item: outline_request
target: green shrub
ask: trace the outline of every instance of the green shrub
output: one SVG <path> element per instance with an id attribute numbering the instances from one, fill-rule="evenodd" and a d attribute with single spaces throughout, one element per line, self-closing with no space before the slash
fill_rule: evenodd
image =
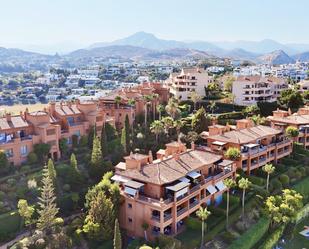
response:
<path id="1" fill-rule="evenodd" d="M 301 167 L 298 169 L 301 174 L 302 177 L 305 177 L 306 175 L 306 168 L 305 167 Z"/>
<path id="2" fill-rule="evenodd" d="M 273 191 L 280 192 L 282 188 L 282 186 L 281 182 L 277 179 L 273 179 L 272 181 L 271 179 L 270 186 L 271 191 Z"/>
<path id="3" fill-rule="evenodd" d="M 0 201 L 4 199 L 5 195 L 6 194 L 2 191 L 0 191 Z"/>
<path id="4" fill-rule="evenodd" d="M 11 212 L 7 213 L 0 215 L 0 241 L 8 240 L 10 237 L 14 236 L 16 232 L 18 232 L 20 225 L 21 220 L 19 214 L 18 216 L 18 212 Z"/>
<path id="5" fill-rule="evenodd" d="M 236 236 L 232 233 L 228 231 L 226 231 L 222 233 L 222 237 L 227 244 L 231 244 L 236 238 Z"/>
<path id="6" fill-rule="evenodd" d="M 284 230 L 284 226 L 281 226 L 278 228 L 273 232 L 269 235 L 265 241 L 258 249 L 271 249 L 275 246 L 282 235 Z"/>
<path id="7" fill-rule="evenodd" d="M 279 176 L 279 179 L 283 186 L 286 187 L 289 185 L 289 180 L 290 182 L 289 176 L 285 174 L 283 174 Z"/>
<path id="8" fill-rule="evenodd" d="M 262 187 L 258 185 L 252 184 L 251 186 L 256 196 L 257 195 L 264 197 L 264 198 L 268 196 L 268 191 L 264 188 L 266 187 Z"/>
<path id="9" fill-rule="evenodd" d="M 212 215 L 219 217 L 225 217 L 226 215 L 226 210 L 219 207 L 209 206 L 207 207 L 209 211 L 210 211 Z"/>
<path id="10" fill-rule="evenodd" d="M 307 199 L 308 201 L 309 197 L 309 177 L 308 177 L 304 179 L 292 187 L 292 189 L 293 189 L 299 193 L 304 197 L 304 202 L 305 204 Z"/>
<path id="11" fill-rule="evenodd" d="M 264 186 L 265 184 L 265 179 L 263 179 L 263 178 L 251 175 L 247 178 L 249 178 L 250 182 L 253 182 L 251 183 L 257 185 L 261 186 Z"/>
<path id="12" fill-rule="evenodd" d="M 7 181 L 7 183 L 11 186 L 15 186 L 16 184 L 16 180 L 13 178 L 9 178 Z"/>
<path id="13" fill-rule="evenodd" d="M 29 164 L 34 164 L 38 161 L 38 157 L 37 157 L 36 153 L 32 152 L 30 152 L 27 157 L 27 160 Z"/>
<path id="14" fill-rule="evenodd" d="M 27 172 L 32 168 L 28 165 L 25 165 L 20 168 L 20 172 L 23 173 Z"/>
<path id="15" fill-rule="evenodd" d="M 63 186 L 63 190 L 67 192 L 69 192 L 71 190 L 71 186 L 68 184 L 64 184 Z"/>
<path id="16" fill-rule="evenodd" d="M 227 248 L 230 249 L 246 249 L 251 248 L 258 243 L 268 230 L 269 225 L 270 221 L 267 218 L 263 217 L 254 225 L 236 240 Z"/>
<path id="17" fill-rule="evenodd" d="M 190 217 L 188 217 L 185 221 L 186 227 L 189 229 L 197 230 L 201 229 L 201 221 L 196 218 Z"/>
<path id="18" fill-rule="evenodd" d="M 177 249 L 181 249 L 181 242 L 173 237 L 160 234 L 160 235 L 157 239 L 157 241 L 159 248 L 166 249 L 171 249 L 169 248 Z"/>

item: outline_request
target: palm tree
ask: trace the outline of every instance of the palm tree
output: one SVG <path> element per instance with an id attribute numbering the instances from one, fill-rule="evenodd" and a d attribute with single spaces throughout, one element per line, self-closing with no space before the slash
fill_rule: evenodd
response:
<path id="1" fill-rule="evenodd" d="M 145 222 L 142 223 L 142 228 L 144 232 L 144 237 L 147 242 L 148 240 L 147 235 L 147 231 L 149 227 L 149 224 Z"/>
<path id="2" fill-rule="evenodd" d="M 196 105 L 202 98 L 199 94 L 194 91 L 195 92 L 191 92 L 190 94 L 190 97 L 194 105 L 194 111 L 196 111 Z"/>
<path id="3" fill-rule="evenodd" d="M 242 216 L 244 220 L 244 211 L 245 199 L 245 195 L 246 189 L 248 189 L 251 183 L 248 179 L 249 178 L 241 178 L 238 182 L 238 187 L 243 190 L 242 197 Z"/>
<path id="4" fill-rule="evenodd" d="M 275 167 L 271 164 L 266 164 L 263 168 L 262 167 L 263 171 L 267 173 L 267 178 L 266 189 L 268 192 L 269 186 L 269 180 L 270 174 L 271 174 L 275 171 Z"/>
<path id="5" fill-rule="evenodd" d="M 214 111 L 215 111 L 216 107 L 216 102 L 214 101 L 210 101 L 209 106 L 209 110 L 210 108 L 212 115 Z"/>
<path id="6" fill-rule="evenodd" d="M 152 107 L 153 111 L 153 120 L 157 119 L 156 118 L 156 113 L 157 109 L 156 106 L 158 101 L 159 95 L 155 93 L 156 94 L 152 94 L 152 99 L 154 100 L 153 103 L 153 109 Z"/>
<path id="7" fill-rule="evenodd" d="M 145 117 L 143 118 L 145 118 L 144 122 L 145 128 L 146 130 L 147 124 L 148 110 L 148 106 L 150 103 L 150 102 L 152 99 L 153 98 L 152 95 L 144 95 L 143 98 L 145 103 L 144 110 L 145 114 L 144 112 Z"/>
<path id="8" fill-rule="evenodd" d="M 174 119 L 170 117 L 165 117 L 162 119 L 163 125 L 164 123 L 165 132 L 168 136 L 169 134 L 169 130 L 173 127 L 174 123 Z"/>
<path id="9" fill-rule="evenodd" d="M 201 247 L 202 249 L 204 242 L 204 225 L 205 221 L 211 213 L 211 212 L 207 210 L 207 206 L 204 210 L 201 206 L 198 211 L 197 210 L 196 214 L 199 219 L 201 219 L 202 223 L 202 232 Z"/>
<path id="10" fill-rule="evenodd" d="M 179 139 L 180 131 L 181 127 L 182 128 L 184 124 L 182 120 L 175 120 L 174 123 L 173 127 L 174 126 L 176 130 L 177 136 L 178 142 L 180 138 Z"/>
<path id="11" fill-rule="evenodd" d="M 226 215 L 226 229 L 228 229 L 229 215 L 229 199 L 230 189 L 236 186 L 236 184 L 235 180 L 231 178 L 228 178 L 224 180 L 224 184 L 227 188 L 227 198 Z"/>
<path id="12" fill-rule="evenodd" d="M 161 117 L 162 113 L 165 109 L 163 105 L 162 104 L 158 104 L 160 105 L 157 105 L 156 109 L 157 109 L 158 114 L 159 112 L 159 120 L 161 120 Z"/>
<path id="13" fill-rule="evenodd" d="M 168 102 L 168 103 L 165 108 L 167 113 L 174 119 L 176 118 L 177 114 L 179 114 L 180 113 L 178 100 L 174 98 L 170 98 Z"/>
<path id="14" fill-rule="evenodd" d="M 119 104 L 120 104 L 122 99 L 121 98 L 120 96 L 116 96 L 115 99 L 114 99 L 117 106 L 117 109 L 119 109 Z"/>
<path id="15" fill-rule="evenodd" d="M 152 131 L 155 135 L 156 137 L 156 141 L 158 144 L 158 139 L 159 133 L 160 135 L 163 131 L 164 133 L 164 126 L 162 122 L 158 120 L 156 120 L 152 122 L 150 126 L 151 133 Z"/>

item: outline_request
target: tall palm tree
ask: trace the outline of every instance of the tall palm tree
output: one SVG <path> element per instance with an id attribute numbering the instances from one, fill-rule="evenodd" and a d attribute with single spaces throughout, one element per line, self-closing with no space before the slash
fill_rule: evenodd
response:
<path id="1" fill-rule="evenodd" d="M 163 125 L 164 123 L 165 132 L 169 137 L 169 131 L 172 127 L 173 128 L 174 123 L 174 119 L 170 117 L 165 117 L 162 119 Z"/>
<path id="2" fill-rule="evenodd" d="M 176 130 L 177 136 L 178 142 L 180 138 L 179 136 L 180 134 L 180 129 L 182 128 L 184 124 L 182 120 L 175 120 L 174 123 L 173 127 L 174 126 Z"/>
<path id="3" fill-rule="evenodd" d="M 161 120 L 162 113 L 165 109 L 163 105 L 161 104 L 159 104 L 159 106 L 158 104 L 156 108 L 159 115 L 159 120 Z"/>
<path id="4" fill-rule="evenodd" d="M 196 111 L 196 108 L 197 104 L 202 98 L 199 94 L 194 91 L 195 92 L 191 92 L 190 95 L 191 101 L 193 102 L 194 106 L 194 111 Z"/>
<path id="5" fill-rule="evenodd" d="M 244 220 L 244 213 L 245 201 L 245 197 L 246 189 L 248 189 L 249 188 L 251 183 L 248 179 L 249 178 L 241 178 L 238 182 L 238 187 L 243 190 L 242 197 L 242 216 Z"/>
<path id="6" fill-rule="evenodd" d="M 156 108 L 159 97 L 159 94 L 155 94 L 157 93 L 153 94 L 152 95 L 152 99 L 155 101 L 152 101 L 153 107 L 152 105 L 153 116 L 153 120 L 157 119 L 156 118 L 156 114 L 157 108 Z"/>
<path id="7" fill-rule="evenodd" d="M 160 134 L 164 132 L 164 126 L 162 122 L 158 120 L 156 120 L 152 122 L 150 126 L 151 133 L 152 131 L 155 135 L 156 137 L 156 141 L 158 144 L 158 138 Z"/>
<path id="8" fill-rule="evenodd" d="M 148 106 L 150 103 L 153 97 L 151 96 L 153 95 L 144 95 L 143 97 L 145 105 L 144 106 L 144 113 L 145 117 L 143 118 L 145 118 L 144 122 L 145 128 L 145 130 L 147 126 L 148 110 Z"/>
<path id="9" fill-rule="evenodd" d="M 226 229 L 228 229 L 229 215 L 229 199 L 230 189 L 236 186 L 236 184 L 235 180 L 231 178 L 228 178 L 224 180 L 224 184 L 227 188 L 227 198 L 226 215 Z"/>
<path id="10" fill-rule="evenodd" d="M 263 168 L 262 167 L 263 171 L 267 173 L 267 178 L 266 189 L 268 192 L 269 186 L 269 180 L 270 174 L 271 174 L 275 171 L 275 167 L 271 164 L 266 164 Z"/>
<path id="11" fill-rule="evenodd" d="M 168 102 L 168 103 L 165 108 L 167 113 L 174 119 L 176 118 L 177 114 L 179 114 L 180 113 L 178 100 L 174 98 L 170 98 Z"/>
<path id="12" fill-rule="evenodd" d="M 120 96 L 116 96 L 114 100 L 116 104 L 118 110 L 119 107 L 119 103 L 120 104 L 122 99 L 121 98 Z"/>
<path id="13" fill-rule="evenodd" d="M 201 247 L 202 249 L 204 242 L 204 225 L 205 221 L 211 213 L 211 212 L 207 210 L 207 207 L 203 209 L 201 206 L 198 211 L 196 213 L 197 217 L 202 221 L 202 232 Z"/>
<path id="14" fill-rule="evenodd" d="M 149 224 L 145 222 L 142 223 L 142 228 L 144 232 L 144 237 L 147 242 L 148 240 L 147 235 L 147 231 L 149 227 Z"/>

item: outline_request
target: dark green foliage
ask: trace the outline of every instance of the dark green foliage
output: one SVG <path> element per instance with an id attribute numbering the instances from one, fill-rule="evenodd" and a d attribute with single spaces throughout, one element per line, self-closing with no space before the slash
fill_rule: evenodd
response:
<path id="1" fill-rule="evenodd" d="M 62 178 L 63 183 L 71 185 L 71 188 L 74 189 L 78 190 L 83 182 L 83 176 L 79 173 L 77 172 L 75 168 L 70 165 L 65 164 L 61 164 L 56 167 L 57 176 Z"/>
<path id="2" fill-rule="evenodd" d="M 0 173 L 7 173 L 9 169 L 9 163 L 6 155 L 4 151 L 2 150 L 0 150 Z"/>
<path id="3" fill-rule="evenodd" d="M 96 135 L 96 126 L 92 126 L 94 127 L 90 127 L 88 137 L 88 146 L 91 150 L 93 147 L 93 141 Z"/>
<path id="4" fill-rule="evenodd" d="M 279 103 L 284 107 L 293 109 L 297 109 L 301 106 L 302 106 L 304 102 L 302 94 L 297 90 L 295 89 L 290 88 L 290 89 L 283 90 L 280 94 L 280 96 L 278 99 Z"/>
<path id="5" fill-rule="evenodd" d="M 0 215 L 0 241 L 2 242 L 7 241 L 9 238 L 14 239 L 11 237 L 16 237 L 13 235 L 18 232 L 20 228 L 21 218 L 18 213 L 19 212 L 11 212 L 7 213 Z"/>
<path id="6" fill-rule="evenodd" d="M 82 135 L 79 141 L 80 148 L 81 147 L 83 148 L 87 146 L 88 142 L 88 136 L 86 135 Z"/>
<path id="7" fill-rule="evenodd" d="M 61 138 L 59 141 L 59 147 L 62 155 L 67 155 L 69 149 L 67 143 L 67 139 L 65 138 Z"/>
<path id="8" fill-rule="evenodd" d="M 78 141 L 79 137 L 75 134 L 73 135 L 72 136 L 72 148 L 76 148 L 78 145 Z"/>
<path id="9" fill-rule="evenodd" d="M 34 147 L 34 152 L 38 157 L 38 158 L 41 162 L 45 161 L 46 158 L 50 150 L 50 146 L 51 147 L 49 144 L 41 143 L 39 144 L 35 144 Z"/>
<path id="10" fill-rule="evenodd" d="M 201 229 L 201 221 L 199 219 L 191 217 L 188 217 L 185 221 L 186 226 L 188 229 L 199 230 Z"/>
<path id="11" fill-rule="evenodd" d="M 279 179 L 283 186 L 286 187 L 289 185 L 289 180 L 290 180 L 288 175 L 284 174 L 283 174 L 281 175 L 280 175 L 278 179 Z"/>
<path id="12" fill-rule="evenodd" d="M 30 152 L 27 157 L 27 162 L 30 164 L 34 164 L 38 162 L 38 157 L 34 152 Z"/>
<path id="13" fill-rule="evenodd" d="M 277 193 L 281 191 L 282 190 L 282 186 L 281 182 L 277 179 L 274 179 L 270 181 L 270 189 L 272 192 L 275 191 Z"/>
<path id="14" fill-rule="evenodd" d="M 127 140 L 127 132 L 125 127 L 124 127 L 121 132 L 121 144 L 124 150 L 124 152 L 126 155 L 128 151 Z"/>
<path id="15" fill-rule="evenodd" d="M 276 245 L 283 233 L 284 229 L 285 226 L 280 226 L 280 227 L 275 230 L 275 231 L 268 235 L 267 239 L 264 242 L 258 249 L 272 249 Z"/>
<path id="16" fill-rule="evenodd" d="M 107 142 L 106 129 L 106 125 L 105 123 L 102 127 L 101 134 L 101 147 L 102 155 L 104 158 L 107 154 Z"/>
<path id="17" fill-rule="evenodd" d="M 204 131 L 208 130 L 208 126 L 211 125 L 211 120 L 209 116 L 206 113 L 205 109 L 202 107 L 193 115 L 192 119 L 192 123 L 191 123 L 193 130 L 199 134 Z"/>
<path id="18" fill-rule="evenodd" d="M 115 220 L 114 233 L 114 242 L 113 240 L 114 249 L 122 249 L 122 242 L 120 230 L 119 225 L 118 219 Z"/>
<path id="19" fill-rule="evenodd" d="M 115 139 L 116 137 L 117 139 L 117 133 L 114 127 L 108 123 L 105 124 L 105 129 L 107 142 L 109 142 Z"/>
<path id="20" fill-rule="evenodd" d="M 270 116 L 274 113 L 272 112 L 275 111 L 278 107 L 278 106 L 277 102 L 258 102 L 257 105 L 259 107 L 261 116 L 265 117 Z"/>
<path id="21" fill-rule="evenodd" d="M 249 178 L 250 182 L 252 182 L 252 183 L 260 186 L 264 186 L 265 184 L 265 179 L 263 179 L 263 178 L 252 175 L 251 175 L 247 178 Z"/>
<path id="22" fill-rule="evenodd" d="M 181 249 L 182 247 L 181 242 L 173 237 L 160 234 L 160 235 L 157 239 L 158 247 L 161 249 L 172 249 L 170 248 L 177 249 Z"/>

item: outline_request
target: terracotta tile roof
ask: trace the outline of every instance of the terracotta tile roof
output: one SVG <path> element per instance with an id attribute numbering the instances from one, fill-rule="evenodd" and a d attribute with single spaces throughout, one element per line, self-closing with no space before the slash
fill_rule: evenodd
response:
<path id="1" fill-rule="evenodd" d="M 21 116 L 12 116 L 11 119 L 11 121 L 8 121 L 6 117 L 0 118 L 0 130 L 4 130 L 18 128 L 24 128 L 29 126 L 28 122 L 24 120 Z"/>
<path id="2" fill-rule="evenodd" d="M 267 117 L 267 119 L 272 121 L 277 122 L 283 123 L 290 124 L 302 125 L 309 124 L 309 115 L 303 115 L 295 114 L 297 115 L 292 115 L 285 117 L 277 117 L 271 116 Z"/>
<path id="3" fill-rule="evenodd" d="M 255 140 L 263 138 L 267 136 L 272 135 L 280 134 L 281 132 L 280 130 L 276 129 L 266 126 L 265 126 L 260 125 L 249 128 L 237 130 L 233 130 L 225 133 L 221 135 L 216 135 L 210 136 L 207 138 L 214 140 L 225 142 L 240 144 L 244 144 L 249 143 Z"/>
<path id="4" fill-rule="evenodd" d="M 77 105 L 70 105 L 72 106 L 64 105 L 56 105 L 55 110 L 59 115 L 64 116 L 68 115 L 81 114 L 81 113 L 77 107 L 75 106 Z"/>
<path id="5" fill-rule="evenodd" d="M 122 171 L 117 172 L 117 174 L 133 179 L 154 184 L 161 185 L 173 182 L 183 177 L 190 172 L 198 169 L 204 166 L 213 164 L 223 158 L 219 155 L 208 152 L 197 150 L 189 150 L 179 155 L 179 160 L 177 160 L 173 157 L 166 159 L 162 161 L 157 161 L 151 164 L 148 164 L 142 167 L 141 171 L 133 169 Z"/>

